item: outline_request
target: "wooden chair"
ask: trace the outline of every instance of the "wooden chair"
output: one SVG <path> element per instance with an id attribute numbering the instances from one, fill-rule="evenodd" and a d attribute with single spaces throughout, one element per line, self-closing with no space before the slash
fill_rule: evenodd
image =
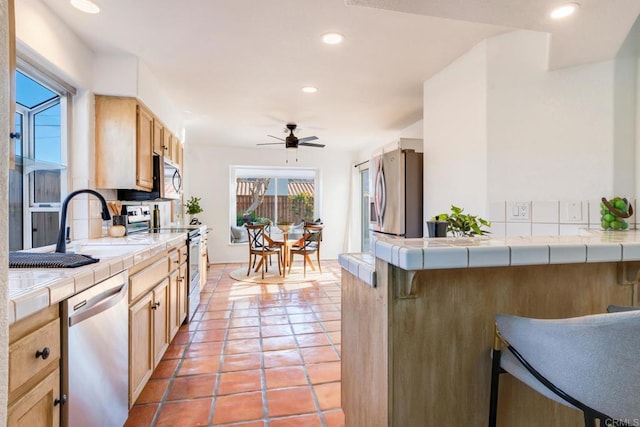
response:
<path id="1" fill-rule="evenodd" d="M 258 257 L 261 258 L 256 270 L 262 266 L 262 278 L 264 278 L 264 274 L 268 269 L 267 263 L 272 255 L 276 255 L 278 258 L 278 266 L 279 274 L 282 275 L 281 260 L 281 252 L 280 248 L 273 246 L 273 243 L 265 231 L 266 224 L 248 225 L 245 225 L 247 230 L 249 245 L 249 261 L 247 273 L 247 276 L 249 276 L 251 269 L 255 264 Z"/>
<path id="2" fill-rule="evenodd" d="M 320 251 L 323 227 L 322 225 L 305 225 L 303 235 L 290 249 L 289 256 L 289 274 L 291 269 L 294 254 L 303 255 L 303 277 L 306 277 L 306 269 L 307 261 L 311 266 L 314 271 L 315 269 L 309 255 L 315 253 L 316 253 L 317 262 L 320 273 L 322 273 L 320 261 Z"/>

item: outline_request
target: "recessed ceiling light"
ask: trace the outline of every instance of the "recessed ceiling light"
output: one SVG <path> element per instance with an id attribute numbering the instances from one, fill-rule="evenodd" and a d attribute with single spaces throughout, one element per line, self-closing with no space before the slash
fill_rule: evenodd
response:
<path id="1" fill-rule="evenodd" d="M 315 87 L 311 86 L 307 86 L 302 88 L 302 92 L 307 93 L 315 93 L 319 90 Z"/>
<path id="2" fill-rule="evenodd" d="M 552 10 L 549 16 L 553 19 L 562 19 L 567 17 L 575 13 L 580 6 L 578 3 L 568 3 L 558 7 Z"/>
<path id="3" fill-rule="evenodd" d="M 327 33 L 322 36 L 322 41 L 327 44 L 340 44 L 344 40 L 344 36 L 342 34 L 338 33 Z"/>
<path id="4" fill-rule="evenodd" d="M 96 14 L 100 12 L 100 8 L 97 4 L 90 0 L 70 0 L 71 5 L 77 9 L 83 12 L 92 14 Z"/>

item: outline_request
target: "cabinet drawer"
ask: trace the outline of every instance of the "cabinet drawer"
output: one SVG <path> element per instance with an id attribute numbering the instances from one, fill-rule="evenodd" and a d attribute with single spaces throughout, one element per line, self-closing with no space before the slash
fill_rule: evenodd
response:
<path id="1" fill-rule="evenodd" d="M 173 251 L 169 253 L 168 260 L 168 272 L 172 272 L 178 269 L 181 262 L 180 259 L 180 254 L 179 249 Z"/>
<path id="2" fill-rule="evenodd" d="M 167 276 L 167 257 L 164 257 L 146 268 L 134 274 L 129 277 L 129 283 L 130 287 L 129 294 L 130 298 L 128 302 L 132 302 L 155 286 Z"/>
<path id="3" fill-rule="evenodd" d="M 60 357 L 60 319 L 55 319 L 41 328 L 27 335 L 13 344 L 9 348 L 9 393 L 13 392 L 33 377 L 37 376 L 52 364 L 57 364 Z"/>

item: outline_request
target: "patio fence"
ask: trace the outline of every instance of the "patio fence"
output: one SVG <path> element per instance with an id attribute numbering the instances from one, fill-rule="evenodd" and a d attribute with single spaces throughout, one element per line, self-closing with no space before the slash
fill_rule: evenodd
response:
<path id="1" fill-rule="evenodd" d="M 287 195 L 277 196 L 277 217 L 276 219 L 276 203 L 274 203 L 274 199 L 276 196 L 270 196 L 266 195 L 262 202 L 255 210 L 255 215 L 258 217 L 267 218 L 271 219 L 274 223 L 287 221 L 292 222 L 301 222 L 300 214 L 294 214 L 294 206 Z M 252 197 L 248 195 L 236 195 L 236 212 L 240 215 L 248 209 L 252 203 Z"/>

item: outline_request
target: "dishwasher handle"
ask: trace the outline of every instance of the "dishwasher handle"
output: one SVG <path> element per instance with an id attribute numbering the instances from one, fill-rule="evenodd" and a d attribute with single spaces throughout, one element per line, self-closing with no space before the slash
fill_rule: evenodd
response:
<path id="1" fill-rule="evenodd" d="M 117 304 L 123 299 L 126 298 L 128 289 L 128 284 L 124 283 L 120 288 L 108 291 L 103 295 L 99 296 L 95 302 L 91 303 L 91 305 L 84 305 L 79 312 L 69 316 L 68 323 L 69 328 L 85 320 L 107 310 Z"/>

